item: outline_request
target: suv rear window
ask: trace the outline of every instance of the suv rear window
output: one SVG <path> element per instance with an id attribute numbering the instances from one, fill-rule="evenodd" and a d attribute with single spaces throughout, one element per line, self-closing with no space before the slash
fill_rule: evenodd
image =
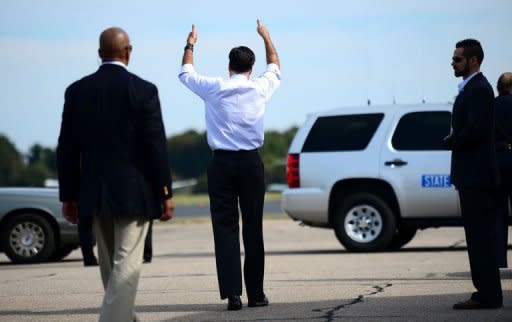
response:
<path id="1" fill-rule="evenodd" d="M 342 151 L 351 151 L 364 150 L 368 144 L 383 118 L 384 113 L 375 113 L 373 114 L 360 114 L 354 115 L 332 116 L 319 117 L 314 124 L 305 141 L 302 152 L 319 152 Z"/>
<path id="2" fill-rule="evenodd" d="M 396 128 L 392 138 L 392 146 L 397 150 L 416 150 L 420 151 L 429 150 L 444 150 L 443 145 L 443 138 L 450 133 L 451 121 L 451 113 L 446 111 L 436 111 L 432 112 L 414 112 L 406 114 L 400 120 Z"/>

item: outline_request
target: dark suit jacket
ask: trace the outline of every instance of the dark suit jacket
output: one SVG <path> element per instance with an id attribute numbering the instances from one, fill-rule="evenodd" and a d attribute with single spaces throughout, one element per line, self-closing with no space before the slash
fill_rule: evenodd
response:
<path id="1" fill-rule="evenodd" d="M 496 129 L 496 143 L 508 143 L 512 144 L 512 94 L 500 94 L 495 100 Z"/>
<path id="2" fill-rule="evenodd" d="M 452 122 L 452 134 L 445 142 L 445 146 L 452 151 L 451 170 L 451 181 L 458 188 L 495 188 L 498 183 L 498 172 L 496 160 L 494 140 L 494 94 L 491 86 L 482 73 L 477 73 L 466 85 L 457 97 L 453 105 Z"/>
<path id="3" fill-rule="evenodd" d="M 129 72 L 122 66 L 104 63 L 97 72 L 74 83 L 67 88 L 57 151 L 57 158 L 61 201 L 78 201 L 79 216 L 91 216 L 96 210 L 100 216 L 144 216 L 155 218 L 162 216 L 161 203 L 172 196 L 170 171 L 166 150 L 166 141 L 159 100 L 156 86 Z"/>
<path id="4" fill-rule="evenodd" d="M 512 150 L 504 148 L 504 145 L 508 144 L 512 144 L 512 94 L 500 94 L 495 100 L 496 128 L 496 147 L 497 159 L 500 172 L 500 183 L 504 189 L 508 191 L 509 194 L 512 194 Z"/>

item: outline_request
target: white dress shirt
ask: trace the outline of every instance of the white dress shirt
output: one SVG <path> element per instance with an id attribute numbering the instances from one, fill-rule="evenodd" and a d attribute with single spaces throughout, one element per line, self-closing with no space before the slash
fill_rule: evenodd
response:
<path id="1" fill-rule="evenodd" d="M 182 83 L 201 98 L 205 103 L 205 114 L 208 144 L 212 150 L 251 150 L 263 146 L 264 133 L 263 119 L 266 103 L 278 87 L 280 83 L 280 70 L 276 64 L 268 64 L 265 72 L 257 78 L 249 79 L 243 74 L 234 74 L 228 79 L 201 76 L 195 70 L 193 64 L 184 64 L 178 77 Z"/>
<path id="2" fill-rule="evenodd" d="M 458 89 L 459 93 L 462 92 L 467 83 L 475 76 L 479 73 L 481 72 L 479 71 L 474 73 L 468 77 L 462 82 L 458 84 Z"/>

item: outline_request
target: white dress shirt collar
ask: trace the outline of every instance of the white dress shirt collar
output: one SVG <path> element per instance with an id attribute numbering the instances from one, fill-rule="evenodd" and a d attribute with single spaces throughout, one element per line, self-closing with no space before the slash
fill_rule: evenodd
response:
<path id="1" fill-rule="evenodd" d="M 243 79 L 247 80 L 250 78 L 245 75 L 247 74 L 232 74 L 230 77 L 230 79 Z"/>
<path id="2" fill-rule="evenodd" d="M 479 73 L 481 72 L 479 70 L 468 77 L 462 82 L 458 84 L 458 91 L 459 93 L 463 91 L 467 83 L 475 76 Z"/>
<path id="3" fill-rule="evenodd" d="M 125 68 L 126 70 L 128 66 L 123 63 L 119 61 L 104 61 L 103 60 L 102 65 L 112 64 L 110 65 L 117 65 Z"/>

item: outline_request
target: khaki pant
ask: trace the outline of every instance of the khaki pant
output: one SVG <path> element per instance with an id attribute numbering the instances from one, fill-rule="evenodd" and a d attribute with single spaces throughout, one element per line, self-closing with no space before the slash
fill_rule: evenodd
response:
<path id="1" fill-rule="evenodd" d="M 125 322 L 137 320 L 134 309 L 135 300 L 143 256 L 144 242 L 148 227 L 148 219 L 141 217 L 112 217 L 104 218 L 94 215 L 94 229 L 97 242 L 100 271 L 105 292 L 99 322 Z"/>

